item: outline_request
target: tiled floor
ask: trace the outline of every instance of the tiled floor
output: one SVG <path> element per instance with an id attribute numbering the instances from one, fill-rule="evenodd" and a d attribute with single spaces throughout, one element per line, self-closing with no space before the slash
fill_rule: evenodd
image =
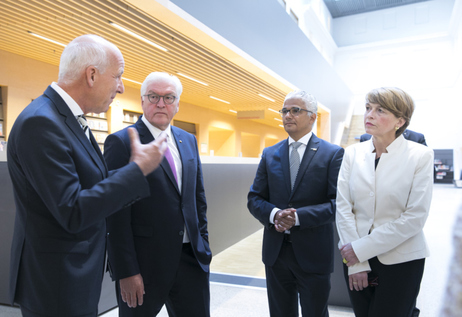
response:
<path id="1" fill-rule="evenodd" d="M 241 286 L 220 282 L 211 282 L 211 309 L 213 317 L 265 317 L 269 316 L 267 305 L 266 291 L 260 282 L 264 275 L 264 267 L 261 261 L 261 252 L 262 232 L 258 231 L 254 234 L 232 246 L 214 257 L 211 267 L 212 272 L 222 274 L 237 275 L 235 283 L 240 276 L 251 277 L 256 277 L 252 286 Z M 426 263 L 426 267 L 417 306 L 421 309 L 420 317 L 438 317 L 447 277 L 447 270 L 452 252 L 452 225 L 457 211 L 462 202 L 462 189 L 449 185 L 435 184 L 431 211 L 426 226 L 425 231 L 431 254 Z M 329 307 L 330 317 L 353 317 L 354 315 L 349 308 L 341 307 Z M 0 317 L 15 317 L 20 316 L 19 310 L 0 305 Z M 117 317 L 119 312 L 115 309 L 104 314 L 103 317 Z M 158 317 L 165 317 L 169 315 L 163 310 Z M 216 276 L 211 279 L 217 281 L 220 276 Z"/>

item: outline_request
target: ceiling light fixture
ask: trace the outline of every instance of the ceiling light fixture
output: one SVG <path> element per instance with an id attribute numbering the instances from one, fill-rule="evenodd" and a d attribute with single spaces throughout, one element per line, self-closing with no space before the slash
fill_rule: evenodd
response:
<path id="1" fill-rule="evenodd" d="M 229 112 L 236 113 L 237 115 L 237 111 L 230 109 L 229 108 Z"/>
<path id="2" fill-rule="evenodd" d="M 194 78 L 184 74 L 180 72 L 177 72 L 175 73 L 181 76 L 196 82 L 206 86 L 208 86 L 208 84 L 198 80 Z"/>
<path id="3" fill-rule="evenodd" d="M 273 119 L 277 121 L 283 122 L 283 120 L 276 118 Z"/>
<path id="4" fill-rule="evenodd" d="M 275 100 L 264 95 L 259 93 L 258 95 L 261 97 L 262 97 L 270 101 L 275 102 Z"/>
<path id="5" fill-rule="evenodd" d="M 230 102 L 223 100 L 212 96 L 208 96 L 211 98 L 224 103 L 229 104 L 230 104 Z"/>
<path id="6" fill-rule="evenodd" d="M 133 80 L 123 77 L 121 78 L 124 80 L 128 81 L 141 85 L 143 84 L 137 81 Z"/>
<path id="7" fill-rule="evenodd" d="M 26 31 L 31 35 L 39 38 L 53 43 L 61 46 L 66 47 L 66 45 L 64 44 L 53 40 L 40 35 L 34 33 L 30 31 Z"/>
<path id="8" fill-rule="evenodd" d="M 284 126 L 282 125 L 280 125 L 278 126 L 284 128 Z"/>
<path id="9" fill-rule="evenodd" d="M 111 22 L 109 22 L 109 24 L 130 35 L 155 47 L 165 52 L 169 51 L 165 48 L 151 41 L 146 39 L 135 33 L 129 30 L 122 27 L 115 23 Z"/>
<path id="10" fill-rule="evenodd" d="M 268 110 L 269 110 L 278 114 L 279 114 L 279 111 L 275 110 L 271 108 L 268 108 Z"/>

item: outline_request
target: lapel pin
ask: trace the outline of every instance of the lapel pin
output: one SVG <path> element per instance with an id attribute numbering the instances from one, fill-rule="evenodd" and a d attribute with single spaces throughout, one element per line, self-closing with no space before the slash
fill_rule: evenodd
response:
<path id="1" fill-rule="evenodd" d="M 317 148 L 311 148 L 311 150 L 316 151 L 317 151 Z"/>
<path id="2" fill-rule="evenodd" d="M 179 140 L 180 143 L 182 143 L 182 140 Z"/>

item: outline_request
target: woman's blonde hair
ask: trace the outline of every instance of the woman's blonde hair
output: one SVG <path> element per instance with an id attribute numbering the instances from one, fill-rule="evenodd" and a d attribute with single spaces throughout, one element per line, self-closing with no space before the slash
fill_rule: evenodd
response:
<path id="1" fill-rule="evenodd" d="M 405 121 L 404 125 L 397 130 L 395 135 L 397 137 L 401 135 L 409 125 L 415 107 L 412 99 L 406 92 L 399 88 L 393 87 L 382 87 L 375 89 L 371 90 L 366 96 L 366 102 L 378 104 L 385 109 L 389 111 L 397 118 L 403 118 Z"/>

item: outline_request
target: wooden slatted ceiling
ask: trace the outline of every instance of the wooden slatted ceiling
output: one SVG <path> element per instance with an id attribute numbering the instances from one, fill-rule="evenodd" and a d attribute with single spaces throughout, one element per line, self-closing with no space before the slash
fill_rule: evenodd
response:
<path id="1" fill-rule="evenodd" d="M 122 52 L 126 63 L 124 77 L 140 82 L 152 71 L 163 71 L 173 74 L 180 72 L 209 84 L 205 86 L 179 76 L 184 88 L 181 100 L 200 106 L 230 114 L 229 109 L 240 111 L 265 110 L 265 119 L 254 120 L 274 127 L 280 124 L 275 118 L 277 114 L 267 110 L 267 108 L 280 109 L 286 93 L 262 80 L 249 72 L 178 32 L 171 27 L 160 22 L 122 0 L 0 0 L 0 49 L 58 66 L 63 47 L 30 35 L 28 31 L 33 32 L 61 43 L 66 44 L 77 36 L 88 33 L 100 35 L 117 45 Z M 169 50 L 164 52 L 110 25 L 111 21 Z M 230 106 L 208 97 L 212 96 L 231 102 Z M 125 80 L 124 85 L 139 89 L 139 85 Z M 259 96 L 259 93 L 272 98 L 275 102 L 269 101 Z"/>

